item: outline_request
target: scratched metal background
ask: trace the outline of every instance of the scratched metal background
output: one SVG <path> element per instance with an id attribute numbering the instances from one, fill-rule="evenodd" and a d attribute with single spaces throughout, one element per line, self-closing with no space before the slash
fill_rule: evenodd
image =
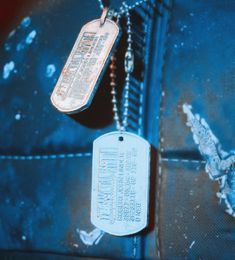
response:
<path id="1" fill-rule="evenodd" d="M 160 230 L 159 234 L 162 259 L 176 258 L 181 259 L 231 259 L 235 258 L 235 219 L 225 212 L 225 206 L 219 203 L 216 193 L 219 189 L 218 184 L 211 181 L 205 172 L 204 165 L 194 143 L 189 129 L 185 124 L 186 118 L 182 111 L 182 104 L 187 103 L 192 104 L 194 113 L 198 113 L 205 118 L 210 127 L 219 140 L 223 149 L 229 152 L 234 149 L 235 143 L 233 132 L 235 127 L 234 120 L 235 103 L 234 98 L 235 83 L 234 78 L 235 38 L 233 37 L 235 29 L 232 25 L 235 20 L 235 1 L 189 1 L 179 0 L 174 2 L 169 25 L 167 44 L 167 50 L 165 54 L 162 78 L 162 89 L 163 93 L 161 104 L 160 150 L 163 157 L 158 166 L 161 171 L 161 177 L 159 177 L 158 189 L 160 194 L 159 208 L 160 206 L 159 216 Z"/>
<path id="2" fill-rule="evenodd" d="M 232 150 L 235 144 L 232 134 L 234 127 L 234 68 L 235 46 L 234 42 L 235 2 L 231 0 L 222 1 L 218 0 L 202 1 L 184 0 L 166 1 L 161 3 L 153 1 L 150 7 L 134 14 L 136 27 L 136 54 L 138 63 L 132 84 L 140 90 L 137 105 L 143 109 L 136 112 L 130 131 L 137 132 L 149 140 L 153 147 L 150 212 L 150 224 L 148 229 L 136 235 L 121 238 L 105 234 L 98 245 L 85 246 L 80 239 L 77 228 L 90 232 L 93 228 L 89 220 L 91 171 L 91 154 L 92 140 L 102 134 L 113 129 L 108 90 L 108 75 L 105 75 L 93 107 L 85 114 L 72 118 L 55 111 L 49 101 L 50 94 L 79 31 L 84 23 L 100 16 L 100 11 L 96 0 L 83 1 L 68 0 L 48 1 L 25 1 L 13 0 L 0 2 L 0 19 L 2 26 L 0 30 L 0 102 L 1 106 L 0 113 L 0 237 L 1 259 L 82 259 L 83 257 L 109 259 L 233 259 L 235 255 L 234 230 L 235 220 L 224 212 L 223 205 L 219 205 L 215 194 L 218 188 L 217 184 L 210 181 L 204 170 L 204 165 L 189 130 L 185 125 L 186 118 L 182 113 L 182 103 L 193 104 L 194 110 L 205 118 L 226 151 Z M 31 44 L 24 46 L 24 40 L 34 29 L 37 33 Z M 28 27 L 22 26 L 21 21 L 29 15 L 32 20 Z M 15 66 L 7 75 L 4 66 L 13 61 Z M 112 0 L 110 6 L 119 7 L 121 0 Z M 12 30 L 16 30 L 12 37 L 7 36 Z M 52 65 L 53 70 L 47 70 L 47 65 Z M 157 149 L 161 156 L 157 162 Z"/>

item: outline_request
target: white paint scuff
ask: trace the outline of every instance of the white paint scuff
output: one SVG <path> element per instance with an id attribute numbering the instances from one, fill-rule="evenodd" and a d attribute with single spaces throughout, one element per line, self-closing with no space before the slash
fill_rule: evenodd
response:
<path id="1" fill-rule="evenodd" d="M 50 78 L 51 77 L 53 76 L 56 70 L 56 68 L 54 64 L 49 64 L 48 66 L 47 64 L 46 71 L 46 77 Z"/>
<path id="2" fill-rule="evenodd" d="M 18 52 L 25 49 L 27 45 L 31 45 L 33 42 L 37 34 L 36 30 L 32 30 L 27 36 L 26 38 L 21 41 L 17 44 L 16 49 Z"/>
<path id="3" fill-rule="evenodd" d="M 28 35 L 26 38 L 25 43 L 26 41 L 26 44 L 30 45 L 33 41 L 37 34 L 36 30 L 32 30 Z"/>
<path id="4" fill-rule="evenodd" d="M 6 51 L 10 51 L 11 47 L 11 44 L 7 43 L 4 44 L 4 48 Z"/>
<path id="5" fill-rule="evenodd" d="M 198 146 L 199 151 L 206 161 L 205 169 L 209 176 L 211 180 L 219 182 L 219 191 L 216 195 L 220 199 L 220 203 L 223 199 L 227 207 L 226 212 L 235 218 L 235 184 L 235 152 L 233 151 L 227 152 L 223 150 L 221 145 L 218 139 L 213 133 L 205 119 L 201 118 L 199 114 L 193 114 L 191 110 L 192 110 L 192 106 L 185 104 L 183 106 L 183 111 L 187 116 L 187 124 L 191 129 L 193 136 L 194 141 Z"/>
<path id="6" fill-rule="evenodd" d="M 195 243 L 195 241 L 192 241 L 192 242 L 189 247 L 190 250 L 194 245 Z"/>
<path id="7" fill-rule="evenodd" d="M 31 18 L 28 16 L 24 18 L 21 22 L 21 26 L 26 28 L 27 27 L 31 24 Z"/>
<path id="8" fill-rule="evenodd" d="M 16 31 L 15 29 L 13 30 L 9 33 L 8 38 L 10 38 L 14 36 Z"/>
<path id="9" fill-rule="evenodd" d="M 8 79 L 11 73 L 14 69 L 15 68 L 15 64 L 14 61 L 11 61 L 9 62 L 4 65 L 3 72 L 3 79 Z"/>
<path id="10" fill-rule="evenodd" d="M 24 49 L 25 48 L 25 44 L 22 42 L 21 42 L 17 44 L 16 49 L 18 52 Z"/>
<path id="11" fill-rule="evenodd" d="M 15 120 L 19 121 L 21 118 L 21 114 L 19 113 L 18 112 L 15 116 Z"/>
<path id="12" fill-rule="evenodd" d="M 76 230 L 79 235 L 81 240 L 84 244 L 88 246 L 92 246 L 93 244 L 97 245 L 98 244 L 105 233 L 105 232 L 97 228 L 96 228 L 89 233 L 85 232 L 87 231 L 76 229 L 78 230 Z"/>

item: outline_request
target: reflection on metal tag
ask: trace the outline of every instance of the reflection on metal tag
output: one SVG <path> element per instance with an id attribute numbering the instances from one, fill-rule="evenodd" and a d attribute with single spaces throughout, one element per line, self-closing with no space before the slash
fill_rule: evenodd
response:
<path id="1" fill-rule="evenodd" d="M 93 144 L 92 186 L 91 217 L 91 221 L 95 226 L 104 231 L 113 235 L 122 236 L 136 233 L 147 226 L 148 218 L 149 185 L 150 165 L 150 146 L 148 142 L 139 136 L 126 132 L 122 133 L 118 132 L 111 132 L 96 139 Z"/>
<path id="2" fill-rule="evenodd" d="M 101 18 L 90 22 L 83 26 L 76 41 L 65 65 L 62 71 L 51 97 L 52 104 L 60 111 L 66 113 L 75 113 L 84 110 L 90 105 L 102 76 L 105 67 L 111 54 L 112 49 L 118 37 L 119 31 L 119 26 L 113 21 L 106 18 L 102 25 Z"/>

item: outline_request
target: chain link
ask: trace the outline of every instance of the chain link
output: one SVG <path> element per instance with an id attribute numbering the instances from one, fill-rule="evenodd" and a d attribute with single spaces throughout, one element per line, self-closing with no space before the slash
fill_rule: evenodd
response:
<path id="1" fill-rule="evenodd" d="M 131 10 L 149 1 L 150 0 L 138 0 L 140 1 L 136 1 L 134 4 L 130 5 L 127 5 L 124 0 L 124 3 L 123 1 L 119 9 L 119 11 L 114 11 L 112 12 L 112 16 L 116 17 L 120 17 L 124 14 L 125 14 Z M 104 5 L 102 1 L 103 0 L 98 0 L 99 6 L 102 11 L 104 9 Z M 125 6 L 125 8 L 122 7 Z"/>
<path id="2" fill-rule="evenodd" d="M 101 10 L 105 9 L 104 8 L 104 6 L 102 0 L 98 0 L 99 5 Z"/>
<path id="3" fill-rule="evenodd" d="M 121 105 L 118 106 L 117 90 L 116 75 L 116 58 L 114 53 L 112 57 L 110 65 L 110 81 L 112 98 L 113 108 L 114 120 L 116 123 L 116 127 L 118 131 L 125 131 L 128 126 L 129 99 L 130 81 L 131 74 L 134 69 L 134 54 L 132 46 L 132 25 L 130 17 L 130 10 L 134 9 L 144 3 L 148 2 L 150 0 L 140 0 L 131 5 L 127 5 L 125 1 L 121 3 L 118 13 L 113 10 L 109 11 L 109 16 L 118 18 L 117 20 L 124 14 L 126 18 L 127 32 L 127 50 L 126 50 L 124 63 L 126 76 L 125 75 L 124 90 L 124 104 L 123 113 L 121 116 Z M 99 5 L 101 10 L 105 8 L 102 0 L 98 0 Z"/>
<path id="4" fill-rule="evenodd" d="M 132 47 L 132 27 L 129 10 L 127 5 L 123 2 L 123 10 L 125 10 L 127 29 L 127 50 L 126 50 L 124 63 L 126 76 L 125 75 L 124 92 L 124 105 L 123 114 L 121 117 L 121 106 L 118 107 L 117 90 L 116 91 L 117 86 L 116 81 L 116 59 L 115 54 L 113 55 L 111 59 L 110 70 L 110 82 L 112 90 L 111 89 L 113 107 L 114 119 L 116 123 L 116 127 L 118 131 L 125 131 L 128 125 L 129 100 L 130 80 L 131 73 L 133 72 L 134 68 L 134 55 Z"/>

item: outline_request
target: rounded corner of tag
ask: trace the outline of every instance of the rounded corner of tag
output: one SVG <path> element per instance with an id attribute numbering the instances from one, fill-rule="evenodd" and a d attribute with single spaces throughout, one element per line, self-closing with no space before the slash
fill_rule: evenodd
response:
<path id="1" fill-rule="evenodd" d="M 78 35 L 79 37 L 79 34 L 83 31 L 90 25 L 94 23 L 98 23 L 96 22 L 100 19 L 95 19 L 90 21 L 89 21 L 82 26 L 80 31 Z"/>
<path id="2" fill-rule="evenodd" d="M 115 25 L 116 28 L 119 34 L 120 30 L 121 32 L 120 27 L 117 22 L 116 22 L 109 18 L 107 18 L 106 21 L 108 21 L 114 25 Z"/>
<path id="3" fill-rule="evenodd" d="M 107 233 L 106 231 L 102 229 L 102 228 L 98 223 L 97 225 L 97 221 L 95 217 L 91 214 L 90 220 L 92 225 L 101 230 Z"/>
<path id="4" fill-rule="evenodd" d="M 125 229 L 114 230 L 110 230 L 104 231 L 107 233 L 111 235 L 118 236 L 120 237 L 133 235 L 137 234 L 142 231 L 146 228 L 147 228 L 148 223 L 146 222 L 138 228 L 134 229 L 130 229 L 128 230 L 124 228 Z"/>
<path id="5" fill-rule="evenodd" d="M 53 99 L 53 95 L 54 97 L 53 92 L 50 97 L 50 101 L 53 106 L 55 107 L 54 100 Z"/>
<path id="6" fill-rule="evenodd" d="M 99 144 L 99 141 L 103 139 L 105 136 L 110 135 L 110 133 L 105 133 L 107 134 L 104 134 L 96 138 L 93 142 L 93 146 L 97 144 L 98 142 Z"/>
<path id="7" fill-rule="evenodd" d="M 94 148 L 94 147 L 97 143 L 97 142 L 100 137 L 96 138 L 93 142 L 93 150 Z M 93 157 L 94 155 L 94 150 L 93 151 Z"/>
<path id="8" fill-rule="evenodd" d="M 152 147 L 150 143 L 146 140 L 145 139 L 146 143 L 146 146 L 148 146 L 149 154 L 151 151 Z"/>
<path id="9" fill-rule="evenodd" d="M 52 105 L 55 109 L 60 111 L 61 112 L 58 108 L 55 100 L 54 99 L 54 95 L 52 92 L 52 95 L 50 97 L 50 101 Z"/>
<path id="10" fill-rule="evenodd" d="M 146 147 L 146 148 L 150 149 L 151 147 L 150 143 L 145 139 L 146 138 L 141 137 L 143 143 L 145 143 Z"/>
<path id="11" fill-rule="evenodd" d="M 96 220 L 95 222 L 94 217 L 92 213 L 92 211 L 90 217 L 91 224 L 98 228 L 96 224 Z"/>
<path id="12" fill-rule="evenodd" d="M 131 232 L 127 235 L 133 235 L 138 234 L 138 233 L 143 231 L 144 230 L 148 227 L 148 218 L 147 218 L 141 223 L 143 224 L 139 225 L 139 227 L 132 231 L 129 231 Z"/>

